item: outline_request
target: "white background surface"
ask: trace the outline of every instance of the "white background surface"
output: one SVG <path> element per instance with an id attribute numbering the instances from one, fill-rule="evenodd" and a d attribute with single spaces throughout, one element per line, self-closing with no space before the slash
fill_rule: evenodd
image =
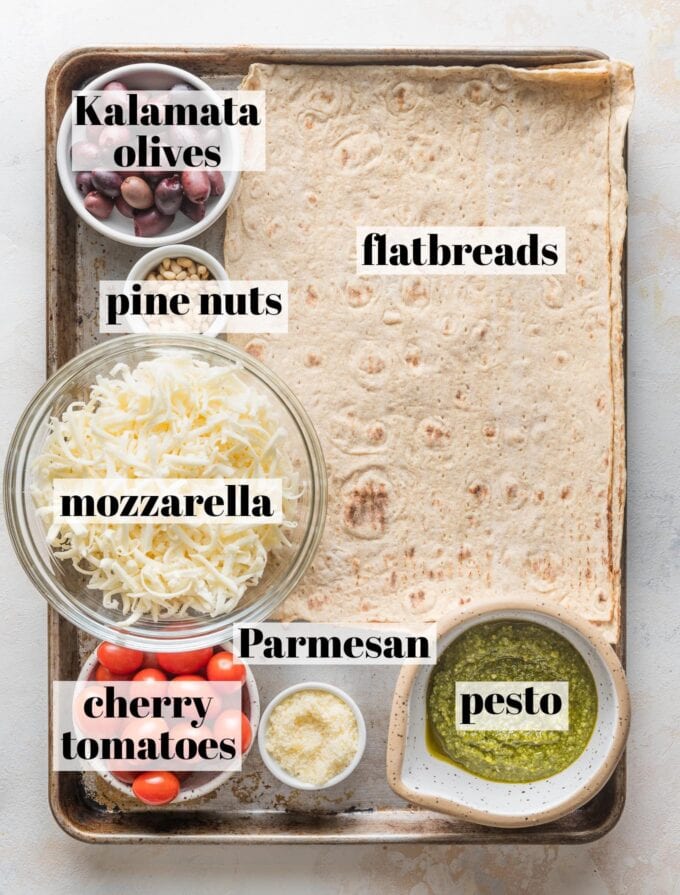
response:
<path id="1" fill-rule="evenodd" d="M 409 893 L 413 895 L 500 895 L 506 893 L 565 895 L 662 895 L 680 891 L 680 715 L 677 708 L 680 577 L 680 408 L 677 400 L 680 383 L 680 173 L 680 4 L 675 0 L 426 0 L 419 2 L 302 0 L 235 4 L 219 2 L 153 4 L 127 0 L 98 4 L 72 0 L 48 3 L 23 0 L 6 5 L 3 20 L 0 169 L 0 261 L 3 278 L 0 333 L 0 443 L 3 455 L 17 416 L 44 378 L 43 87 L 49 65 L 65 50 L 91 44 L 214 44 L 247 43 L 330 46 L 407 45 L 583 45 L 597 48 L 636 65 L 637 97 L 630 138 L 629 333 L 628 667 L 635 712 L 629 754 L 629 800 L 619 827 L 601 841 L 580 847 L 530 847 L 366 846 L 265 848 L 88 846 L 71 840 L 57 828 L 48 810 L 46 786 L 46 614 L 41 600 L 31 589 L 0 530 L 0 567 L 3 571 L 0 670 L 2 677 L 2 764 L 0 792 L 0 894 L 67 893 L 271 893 Z"/>

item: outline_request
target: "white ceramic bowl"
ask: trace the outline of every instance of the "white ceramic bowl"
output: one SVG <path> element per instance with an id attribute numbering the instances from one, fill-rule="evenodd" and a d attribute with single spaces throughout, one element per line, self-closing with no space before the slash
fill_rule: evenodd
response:
<path id="1" fill-rule="evenodd" d="M 128 275 L 127 282 L 143 281 L 149 273 L 157 267 L 165 257 L 186 257 L 200 264 L 205 265 L 212 274 L 212 280 L 228 280 L 228 275 L 222 264 L 213 256 L 204 250 L 192 245 L 184 244 L 173 244 L 155 248 L 143 255 L 135 264 Z M 144 318 L 130 315 L 125 318 L 131 333 L 146 334 L 154 332 L 162 333 L 162 330 L 153 331 Z M 225 323 L 225 316 L 217 318 L 201 335 L 215 337 L 223 330 Z M 181 284 L 174 281 L 168 281 L 168 289 L 174 285 L 181 291 Z"/>
<path id="2" fill-rule="evenodd" d="M 318 682 L 308 682 L 294 685 L 285 689 L 272 699 L 265 710 L 260 721 L 258 737 L 258 745 L 263 762 L 273 776 L 293 789 L 312 791 L 327 789 L 338 784 L 346 779 L 357 767 L 363 755 L 366 745 L 366 728 L 362 713 L 354 700 L 344 691 L 330 684 Z M 320 785 L 306 783 L 288 774 L 270 755 L 265 744 L 265 736 L 270 717 L 274 708 L 290 695 L 297 691 L 319 690 L 331 693 L 341 699 L 351 708 L 357 723 L 359 739 L 356 753 L 353 759 L 342 772 L 330 779 L 327 783 Z"/>
<path id="3" fill-rule="evenodd" d="M 124 244 L 144 248 L 175 243 L 193 239 L 213 224 L 224 212 L 233 195 L 239 180 L 240 148 L 237 140 L 231 130 L 232 171 L 223 171 L 225 186 L 223 195 L 207 201 L 205 218 L 196 224 L 179 212 L 171 226 L 163 233 L 154 237 L 135 237 L 132 221 L 119 213 L 115 207 L 108 220 L 99 220 L 85 209 L 82 196 L 76 187 L 76 173 L 71 170 L 70 153 L 72 112 L 70 106 L 64 116 L 59 130 L 57 146 L 57 164 L 60 181 L 70 204 L 82 220 L 101 234 Z M 86 85 L 90 89 L 99 89 L 111 81 L 122 81 L 129 89 L 150 90 L 164 90 L 179 82 L 184 81 L 200 91 L 214 92 L 204 81 L 187 71 L 173 66 L 154 63 L 136 63 L 113 69 L 95 78 Z M 220 103 L 216 93 L 214 102 Z"/>
<path id="4" fill-rule="evenodd" d="M 438 624 L 438 655 L 464 631 L 481 623 L 505 619 L 533 621 L 559 633 L 579 651 L 593 675 L 597 691 L 598 711 L 595 727 L 589 743 L 576 761 L 559 773 L 543 780 L 529 783 L 502 783 L 483 779 L 432 755 L 426 747 L 426 696 L 432 665 L 410 665 L 403 668 L 397 684 L 390 723 L 387 752 L 387 779 L 393 790 L 410 802 L 478 824 L 511 828 L 532 826 L 553 821 L 577 809 L 597 794 L 612 774 L 623 752 L 629 727 L 630 705 L 624 671 L 613 649 L 591 625 L 568 612 L 545 601 L 514 600 L 490 603 L 455 613 Z"/>
<path id="5" fill-rule="evenodd" d="M 194 800 L 213 792 L 238 771 L 227 771 L 211 773 L 203 771 L 198 774 L 191 774 L 181 781 L 179 794 L 169 805 L 174 805 Z M 243 754 L 241 762 L 245 761 L 254 744 L 260 719 L 260 703 L 257 685 L 250 667 L 246 665 L 246 678 L 244 684 L 244 711 L 250 722 L 252 733 L 252 738 L 247 750 Z M 131 785 L 124 783 L 112 775 L 101 761 L 96 760 L 91 763 L 96 772 L 112 787 L 130 798 L 135 799 Z M 78 677 L 78 681 L 82 682 L 94 680 L 94 675 L 98 662 L 96 649 L 85 662 Z M 233 652 L 232 644 L 226 643 L 221 645 L 223 649 Z M 197 777 L 202 781 L 196 784 Z M 162 804 L 161 808 L 168 807 Z"/>

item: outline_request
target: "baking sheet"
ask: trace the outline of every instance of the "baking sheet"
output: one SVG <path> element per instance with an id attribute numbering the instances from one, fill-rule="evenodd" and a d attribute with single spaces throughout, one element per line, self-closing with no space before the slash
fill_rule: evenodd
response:
<path id="1" fill-rule="evenodd" d="M 601 793 L 582 809 L 553 824 L 525 830 L 496 830 L 467 824 L 408 805 L 391 792 L 385 778 L 385 747 L 389 712 L 397 669 L 388 667 L 371 670 L 340 667 L 316 669 L 315 676 L 342 686 L 355 697 L 366 717 L 369 747 L 360 766 L 346 783 L 322 793 L 292 793 L 264 771 L 258 754 L 251 754 L 242 774 L 211 796 L 191 804 L 151 811 L 124 797 L 91 776 L 50 771 L 50 803 L 57 822 L 72 835 L 87 841 L 260 842 L 335 842 L 408 841 L 561 843 L 589 841 L 606 833 L 618 820 L 625 798 L 625 771 L 622 763 Z M 367 64 L 481 65 L 491 62 L 529 66 L 581 61 L 604 57 L 599 52 L 578 49 L 521 51 L 429 50 L 329 50 L 258 48 L 207 48 L 187 50 L 147 47 L 78 50 L 59 60 L 49 74 L 46 92 L 47 286 L 47 364 L 49 374 L 84 349 L 107 337 L 98 333 L 96 304 L 99 279 L 123 278 L 140 252 L 108 241 L 83 224 L 72 211 L 58 183 L 55 160 L 56 132 L 72 92 L 96 74 L 119 65 L 146 60 L 187 67 L 218 88 L 236 87 L 251 62 L 308 62 L 344 65 Z M 49 610 L 49 680 L 76 678 L 83 657 L 95 643 Z M 259 667 L 257 677 L 263 705 L 286 685 L 308 677 L 303 666 L 272 669 Z M 195 242 L 221 258 L 224 227 L 223 220 Z"/>

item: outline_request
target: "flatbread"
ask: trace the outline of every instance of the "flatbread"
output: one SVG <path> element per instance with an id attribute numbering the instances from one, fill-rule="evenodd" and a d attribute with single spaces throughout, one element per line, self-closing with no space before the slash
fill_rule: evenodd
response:
<path id="1" fill-rule="evenodd" d="M 289 280 L 290 324 L 288 335 L 229 338 L 278 372 L 298 394 L 315 424 L 325 452 L 329 479 L 329 509 L 324 537 L 313 565 L 279 617 L 324 621 L 420 621 L 437 619 L 459 605 L 492 597 L 541 594 L 595 622 L 612 642 L 619 638 L 622 536 L 625 481 L 620 267 L 626 219 L 626 191 L 622 152 L 633 92 L 631 67 L 605 61 L 529 70 L 494 65 L 481 67 L 253 65 L 242 87 L 267 91 L 267 171 L 244 174 L 228 215 L 224 261 L 231 277 Z M 567 274 L 563 276 L 356 276 L 355 227 L 386 226 L 566 226 Z"/>

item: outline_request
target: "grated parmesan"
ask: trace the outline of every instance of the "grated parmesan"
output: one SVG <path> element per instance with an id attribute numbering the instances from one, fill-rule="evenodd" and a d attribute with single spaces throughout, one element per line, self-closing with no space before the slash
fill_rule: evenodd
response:
<path id="1" fill-rule="evenodd" d="M 104 607 L 122 610 L 130 624 L 145 615 L 157 620 L 197 613 L 215 616 L 234 610 L 248 587 L 261 580 L 270 552 L 289 543 L 284 530 L 295 526 L 290 514 L 300 494 L 297 476 L 285 448 L 286 433 L 270 398 L 243 379 L 239 365 L 212 366 L 184 352 L 160 355 L 133 368 L 118 363 L 108 376 L 98 376 L 86 402 L 74 402 L 58 417 L 50 420 L 46 441 L 35 463 L 32 496 L 47 529 L 47 540 L 59 559 L 68 561 L 87 578 L 87 588 L 100 590 Z M 256 525 L 180 524 L 53 523 L 52 515 L 53 481 L 57 478 L 171 478 L 282 478 L 284 524 Z"/>
<path id="2" fill-rule="evenodd" d="M 265 746 L 271 756 L 287 774 L 305 783 L 322 786 L 346 769 L 356 755 L 359 744 L 359 731 L 354 713 L 348 704 L 335 694 L 326 691 L 309 689 L 297 691 L 286 697 L 272 710 L 265 733 Z"/>

